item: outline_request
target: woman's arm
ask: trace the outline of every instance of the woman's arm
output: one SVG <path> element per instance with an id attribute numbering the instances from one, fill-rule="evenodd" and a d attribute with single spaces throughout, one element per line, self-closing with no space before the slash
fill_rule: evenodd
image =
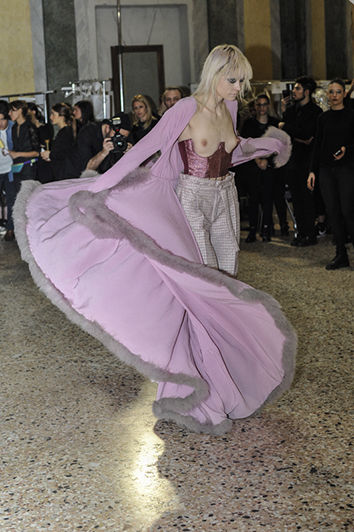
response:
<path id="1" fill-rule="evenodd" d="M 14 159 L 22 157 L 23 158 L 34 158 L 39 156 L 39 152 L 35 151 L 23 152 L 16 152 L 12 150 L 9 150 L 9 155 Z"/>

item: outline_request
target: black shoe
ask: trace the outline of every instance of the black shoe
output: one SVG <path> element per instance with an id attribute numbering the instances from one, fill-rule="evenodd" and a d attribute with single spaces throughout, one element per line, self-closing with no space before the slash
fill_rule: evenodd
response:
<path id="1" fill-rule="evenodd" d="M 294 237 L 294 238 L 290 244 L 291 246 L 295 247 L 299 246 L 299 241 L 300 243 L 301 237 L 299 236 L 298 236 Z"/>
<path id="2" fill-rule="evenodd" d="M 306 247 L 310 246 L 315 245 L 317 244 L 317 240 L 316 237 L 311 237 L 307 236 L 300 239 L 298 245 L 300 247 Z"/>
<path id="3" fill-rule="evenodd" d="M 349 260 L 347 255 L 339 254 L 337 254 L 331 262 L 326 265 L 326 270 L 334 270 L 350 266 Z"/>
<path id="4" fill-rule="evenodd" d="M 4 241 L 10 242 L 11 241 L 15 240 L 15 238 L 14 231 L 12 230 L 7 230 L 7 231 L 4 237 Z"/>
<path id="5" fill-rule="evenodd" d="M 316 229 L 316 235 L 319 237 L 325 236 L 326 234 L 326 224 L 323 222 L 318 222 L 315 229 Z"/>
<path id="6" fill-rule="evenodd" d="M 264 229 L 262 235 L 262 242 L 270 242 L 271 240 L 270 232 L 268 228 L 266 229 Z"/>
<path id="7" fill-rule="evenodd" d="M 282 224 L 280 228 L 281 232 L 281 236 L 289 236 L 289 228 L 288 223 L 284 223 L 286 224 Z"/>
<path id="8" fill-rule="evenodd" d="M 247 237 L 245 241 L 247 243 L 251 243 L 256 241 L 257 240 L 256 236 L 256 232 L 255 230 L 251 230 Z"/>

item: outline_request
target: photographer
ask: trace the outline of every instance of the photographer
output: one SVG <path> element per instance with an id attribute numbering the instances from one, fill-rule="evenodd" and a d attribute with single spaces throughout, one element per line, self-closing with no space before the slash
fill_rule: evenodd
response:
<path id="1" fill-rule="evenodd" d="M 105 172 L 114 165 L 133 144 L 133 140 L 130 133 L 131 127 L 129 117 L 124 113 L 120 113 L 110 120 L 106 119 L 101 122 L 88 124 L 80 130 L 77 140 L 77 147 L 75 157 L 75 166 L 77 170 L 77 177 L 85 170 L 95 170 L 101 174 Z"/>

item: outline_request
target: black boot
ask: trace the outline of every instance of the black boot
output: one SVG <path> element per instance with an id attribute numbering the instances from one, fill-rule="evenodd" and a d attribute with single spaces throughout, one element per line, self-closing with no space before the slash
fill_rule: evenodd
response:
<path id="1" fill-rule="evenodd" d="M 283 223 L 285 224 L 281 224 L 280 228 L 281 232 L 281 236 L 289 236 L 289 227 L 287 222 Z"/>
<path id="2" fill-rule="evenodd" d="M 263 228 L 262 237 L 262 241 L 265 242 L 270 242 L 271 240 L 271 232 L 269 227 L 265 227 Z"/>
<path id="3" fill-rule="evenodd" d="M 256 241 L 256 230 L 255 228 L 251 228 L 249 233 L 245 241 L 247 243 L 251 243 Z"/>
<path id="4" fill-rule="evenodd" d="M 349 267 L 350 265 L 347 253 L 338 253 L 338 251 L 336 255 L 332 261 L 325 266 L 326 270 L 334 270 L 346 267 Z"/>

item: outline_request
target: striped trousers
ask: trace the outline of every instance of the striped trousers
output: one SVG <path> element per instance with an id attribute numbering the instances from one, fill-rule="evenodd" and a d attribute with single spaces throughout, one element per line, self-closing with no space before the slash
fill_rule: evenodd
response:
<path id="1" fill-rule="evenodd" d="M 224 180 L 205 179 L 185 174 L 180 174 L 176 192 L 193 232 L 204 262 L 208 266 L 224 271 L 234 276 L 237 272 L 240 231 L 239 208 L 237 192 L 234 182 L 234 175 L 230 172 Z"/>

